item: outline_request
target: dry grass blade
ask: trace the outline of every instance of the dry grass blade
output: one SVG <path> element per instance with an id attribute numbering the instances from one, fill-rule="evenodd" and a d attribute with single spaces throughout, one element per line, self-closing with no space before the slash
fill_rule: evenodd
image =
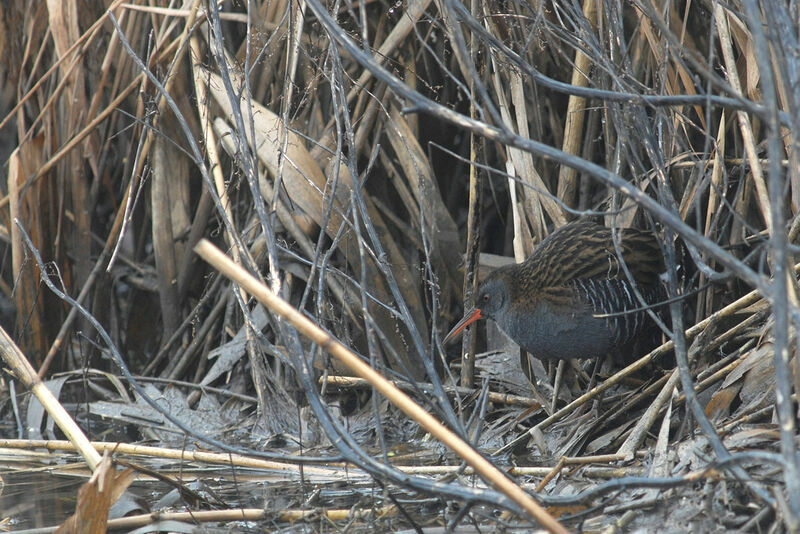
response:
<path id="1" fill-rule="evenodd" d="M 178 269 L 183 256 L 183 247 L 176 243 L 175 237 L 189 227 L 190 222 L 186 201 L 189 197 L 189 189 L 188 178 L 189 164 L 178 149 L 161 137 L 155 141 L 153 152 L 153 176 L 151 190 L 151 201 L 153 212 L 153 241 L 155 262 L 161 285 L 159 292 L 162 307 L 165 333 L 171 335 L 178 328 L 180 313 L 180 305 L 178 301 Z"/>
<path id="2" fill-rule="evenodd" d="M 749 162 L 754 184 L 756 188 L 758 201 L 768 230 L 771 226 L 771 220 L 769 216 L 769 210 L 770 204 L 763 171 L 755 144 L 753 128 L 750 118 L 745 113 L 737 113 L 738 120 L 746 154 Z M 728 22 L 729 13 L 720 5 L 715 5 L 714 14 L 717 25 L 728 75 L 728 79 L 735 92 L 742 94 L 742 88 L 737 71 Z M 746 56 L 748 65 L 753 66 L 755 62 L 752 51 Z M 753 69 L 748 69 L 751 73 Z"/>
<path id="3" fill-rule="evenodd" d="M 420 211 L 420 219 L 427 225 L 423 231 L 431 248 L 430 252 L 433 257 L 438 272 L 446 272 L 455 280 L 459 275 L 458 266 L 460 262 L 458 228 L 446 208 L 440 195 L 432 167 L 405 118 L 395 108 L 390 115 L 390 120 L 386 127 L 386 133 L 409 185 L 409 189 L 414 196 L 415 204 L 406 207 L 409 212 Z"/>
<path id="4" fill-rule="evenodd" d="M 318 225 L 324 226 L 324 231 L 334 237 L 342 223 L 343 212 L 342 202 L 347 203 L 347 193 L 342 189 L 335 192 L 336 196 L 330 213 L 326 215 L 323 194 L 326 188 L 326 180 L 321 169 L 304 147 L 302 139 L 295 133 L 285 128 L 279 116 L 255 102 L 249 103 L 244 96 L 240 104 L 245 111 L 251 105 L 253 110 L 252 117 L 255 126 L 253 144 L 261 160 L 267 167 L 273 176 L 277 177 L 282 157 L 286 160 L 281 182 L 293 202 Z M 224 114 L 229 117 L 233 112 L 230 100 L 220 77 L 213 73 L 208 73 L 202 77 L 207 85 L 209 93 L 222 108 Z M 286 140 L 286 151 L 282 153 L 284 136 Z"/>

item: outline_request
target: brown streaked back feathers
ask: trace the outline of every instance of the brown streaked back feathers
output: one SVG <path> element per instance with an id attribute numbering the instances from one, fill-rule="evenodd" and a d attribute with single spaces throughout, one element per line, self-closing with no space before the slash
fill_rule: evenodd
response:
<path id="1" fill-rule="evenodd" d="M 628 280 L 619 262 L 612 235 L 612 230 L 586 219 L 579 219 L 555 231 L 541 242 L 534 251 L 519 267 L 526 274 L 517 278 L 517 283 L 522 285 L 518 289 L 527 294 L 538 292 L 545 288 L 561 287 L 576 279 L 587 280 L 617 279 Z M 664 270 L 661 250 L 653 233 L 635 229 L 616 230 L 619 248 L 626 265 L 637 283 L 644 287 L 658 284 L 658 276 Z"/>

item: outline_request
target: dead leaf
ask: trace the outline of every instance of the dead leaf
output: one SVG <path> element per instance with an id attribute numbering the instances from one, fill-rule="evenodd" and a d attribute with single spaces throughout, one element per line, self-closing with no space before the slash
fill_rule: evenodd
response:
<path id="1" fill-rule="evenodd" d="M 78 499 L 75 513 L 69 518 L 56 530 L 56 534 L 105 534 L 109 511 L 112 506 L 132 483 L 135 477 L 135 473 L 131 468 L 117 474 L 110 456 L 106 453 L 89 481 L 82 485 L 78 492 Z"/>

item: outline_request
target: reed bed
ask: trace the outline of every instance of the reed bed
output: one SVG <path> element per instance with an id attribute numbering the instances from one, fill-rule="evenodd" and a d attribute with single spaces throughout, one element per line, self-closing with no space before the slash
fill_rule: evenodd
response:
<path id="1" fill-rule="evenodd" d="M 47 469 L 64 477 L 87 464 L 94 476 L 78 494 L 70 529 L 129 492 L 148 485 L 181 495 L 175 502 L 133 506 L 107 527 L 132 528 L 156 521 L 292 531 L 484 529 L 612 532 L 616 530 L 800 531 L 800 468 L 797 456 L 798 331 L 797 264 L 800 198 L 800 70 L 800 6 L 769 0 L 631 2 L 323 2 L 319 0 L 223 2 L 9 2 L 0 3 L 0 177 L 0 350 L 7 364 L 0 380 L 0 477 Z M 597 377 L 579 360 L 551 367 L 529 359 L 490 326 L 472 329 L 457 346 L 442 346 L 443 336 L 471 303 L 478 280 L 496 265 L 523 260 L 548 233 L 578 217 L 592 217 L 610 227 L 651 229 L 664 247 L 670 318 L 660 339 L 634 354 L 612 355 Z M 0 514 L 13 521 L 12 505 L 33 497 L 7 484 Z M 28 517 L 25 526 L 45 526 L 65 519 Z"/>

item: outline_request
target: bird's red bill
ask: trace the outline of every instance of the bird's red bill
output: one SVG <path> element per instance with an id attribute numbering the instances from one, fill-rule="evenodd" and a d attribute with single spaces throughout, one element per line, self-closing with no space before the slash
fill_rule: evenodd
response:
<path id="1" fill-rule="evenodd" d="M 464 316 L 452 329 L 443 340 L 443 344 L 447 344 L 451 341 L 469 325 L 482 318 L 481 311 L 479 308 L 475 308 Z"/>

